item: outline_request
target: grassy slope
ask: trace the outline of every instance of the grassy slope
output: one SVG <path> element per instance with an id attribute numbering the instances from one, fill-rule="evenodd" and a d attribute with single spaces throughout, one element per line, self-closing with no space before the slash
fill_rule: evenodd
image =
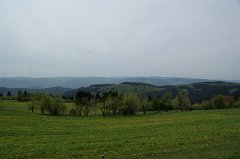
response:
<path id="1" fill-rule="evenodd" d="M 99 154 L 105 154 L 105 159 L 112 158 L 240 158 L 240 109 L 225 110 L 203 111 L 186 112 L 182 113 L 178 112 L 164 113 L 152 115 L 145 115 L 122 117 L 118 116 L 105 118 L 97 116 L 87 117 L 80 117 L 62 116 L 58 117 L 46 116 L 42 116 L 38 114 L 32 114 L 26 110 L 26 104 L 15 105 L 16 110 L 13 110 L 14 106 L 8 108 L 1 109 L 4 103 L 0 103 L 0 158 L 99 158 Z M 12 105 L 5 103 L 6 106 Z"/>

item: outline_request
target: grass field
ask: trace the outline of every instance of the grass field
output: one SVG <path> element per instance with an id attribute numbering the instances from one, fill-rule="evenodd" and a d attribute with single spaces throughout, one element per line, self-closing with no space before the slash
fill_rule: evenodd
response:
<path id="1" fill-rule="evenodd" d="M 27 103 L 6 102 L 0 101 L 0 158 L 64 158 L 100 158 L 101 153 L 105 155 L 105 159 L 114 158 L 132 159 L 143 158 L 153 159 L 158 158 L 192 158 L 196 159 L 209 158 L 240 158 L 240 109 L 184 112 L 172 112 L 147 115 L 108 117 L 104 118 L 100 116 L 79 117 L 63 116 L 43 116 L 39 114 L 32 114 L 26 108 Z"/>

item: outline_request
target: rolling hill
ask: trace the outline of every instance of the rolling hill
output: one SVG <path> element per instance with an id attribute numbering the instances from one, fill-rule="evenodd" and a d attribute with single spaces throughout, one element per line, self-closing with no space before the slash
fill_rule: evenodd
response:
<path id="1" fill-rule="evenodd" d="M 54 87 L 72 88 L 74 89 L 82 87 L 86 87 L 97 84 L 119 84 L 125 82 L 140 82 L 154 85 L 158 86 L 171 85 L 176 85 L 193 83 L 198 82 L 202 82 L 211 81 L 209 80 L 204 79 L 182 78 L 160 77 L 61 77 L 41 78 L 19 77 L 0 77 L 0 87 L 15 88 L 29 88 L 36 89 Z"/>
<path id="2" fill-rule="evenodd" d="M 179 91 L 187 91 L 193 103 L 194 102 L 200 102 L 204 100 L 210 99 L 212 97 L 216 95 L 232 95 L 236 97 L 236 98 L 240 96 L 240 84 L 236 83 L 218 81 L 216 82 L 201 82 L 189 84 L 185 84 L 176 86 L 169 86 L 171 85 L 163 86 L 156 86 L 148 84 L 136 82 L 126 82 L 118 84 L 108 85 L 94 85 L 87 87 L 83 87 L 78 89 L 74 89 L 66 92 L 64 94 L 65 96 L 69 96 L 73 95 L 79 90 L 91 92 L 100 92 L 112 90 L 116 90 L 120 93 L 129 94 L 127 93 L 139 94 L 152 97 L 162 96 L 163 93 L 167 91 L 171 92 L 174 97 Z"/>

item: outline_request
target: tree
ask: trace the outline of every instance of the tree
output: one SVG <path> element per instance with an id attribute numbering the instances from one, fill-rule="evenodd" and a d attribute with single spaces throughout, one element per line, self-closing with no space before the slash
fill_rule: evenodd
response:
<path id="1" fill-rule="evenodd" d="M 17 100 L 20 102 L 23 100 L 23 94 L 21 90 L 18 90 Z"/>
<path id="2" fill-rule="evenodd" d="M 23 97 L 27 97 L 28 95 L 27 91 L 25 90 L 23 94 Z"/>
<path id="3" fill-rule="evenodd" d="M 152 101 L 152 109 L 155 111 L 160 111 L 161 109 L 161 102 L 162 104 L 161 99 L 160 97 L 156 97 L 158 98 L 154 98 Z"/>
<path id="4" fill-rule="evenodd" d="M 211 100 L 212 103 L 214 107 L 219 108 L 217 109 L 222 109 L 226 108 L 226 103 L 225 105 L 224 99 L 222 95 L 216 95 L 218 96 L 214 96 Z"/>
<path id="5" fill-rule="evenodd" d="M 0 93 L 0 97 L 4 96 L 2 95 L 4 94 Z"/>
<path id="6" fill-rule="evenodd" d="M 139 98 L 135 95 L 126 95 L 128 96 L 124 96 L 122 102 L 121 107 L 119 109 L 119 113 L 123 115 L 128 115 L 135 114 L 138 109 L 139 104 L 140 102 L 139 103 Z"/>
<path id="7" fill-rule="evenodd" d="M 187 111 L 190 106 L 191 106 L 191 102 L 190 99 L 185 91 L 181 91 L 177 94 L 176 98 L 176 102 L 179 107 L 181 111 Z"/>
<path id="8" fill-rule="evenodd" d="M 28 109 L 31 110 L 31 111 L 33 114 L 35 109 L 38 105 L 39 107 L 39 101 L 35 101 L 34 100 L 30 101 L 28 105 Z"/>
<path id="9" fill-rule="evenodd" d="M 100 106 L 100 110 L 101 110 L 103 116 L 107 116 L 111 114 L 116 115 L 118 111 L 118 109 L 121 103 L 122 96 L 118 94 L 118 92 L 112 89 L 112 90 L 101 93 L 103 94 L 101 96 L 98 92 L 95 96 L 95 100 L 97 100 L 102 104 L 97 104 Z"/>
<path id="10" fill-rule="evenodd" d="M 64 114 L 64 113 L 66 109 L 66 105 L 65 107 L 64 100 L 60 97 L 53 97 L 50 95 L 43 95 L 42 97 L 39 106 L 40 104 L 40 109 L 42 114 L 45 114 L 45 111 L 49 111 L 47 112 L 52 115 L 57 115 Z"/>
<path id="11" fill-rule="evenodd" d="M 214 109 L 214 106 L 211 101 L 203 101 L 201 104 L 202 109 L 209 110 L 210 109 Z"/>
<path id="12" fill-rule="evenodd" d="M 166 111 L 171 110 L 173 109 L 172 104 L 172 94 L 169 92 L 164 92 L 162 97 L 160 97 L 153 99 L 152 106 L 153 110 L 162 111 Z"/>
<path id="13" fill-rule="evenodd" d="M 75 102 L 76 110 L 78 111 L 78 115 L 82 116 L 80 115 L 84 114 L 86 116 L 88 116 L 90 110 L 90 106 L 92 97 L 91 93 L 82 91 L 78 91 L 75 97 Z"/>
<path id="14" fill-rule="evenodd" d="M 149 98 L 141 97 L 139 99 L 139 103 L 141 111 L 143 111 L 144 114 L 146 114 L 146 112 L 149 108 L 150 107 L 150 103 L 148 99 Z"/>
<path id="15" fill-rule="evenodd" d="M 91 105 L 92 110 L 96 116 L 98 110 L 101 109 L 102 105 L 102 104 L 99 100 L 95 99 L 93 100 L 95 101 L 91 102 L 92 106 Z"/>
<path id="16" fill-rule="evenodd" d="M 172 94 L 171 93 L 167 91 L 166 93 L 165 91 L 162 98 L 163 108 L 165 111 L 170 110 L 172 110 L 173 109 L 172 104 Z"/>
<path id="17" fill-rule="evenodd" d="M 11 92 L 9 90 L 7 93 L 8 98 L 9 97 L 11 97 Z"/>
<path id="18" fill-rule="evenodd" d="M 51 107 L 47 107 L 47 109 L 51 115 L 57 115 L 64 114 L 64 113 L 66 109 L 66 105 L 65 107 L 64 100 L 60 97 L 52 97 L 52 101 L 51 105 L 48 105 Z"/>
<path id="19" fill-rule="evenodd" d="M 104 101 L 103 104 L 104 106 L 102 110 L 104 116 L 105 115 L 110 115 L 112 113 L 114 115 L 116 115 L 118 111 L 119 106 L 120 108 L 121 101 L 121 97 L 108 96 Z"/>
<path id="20" fill-rule="evenodd" d="M 52 104 L 52 97 L 49 95 L 46 95 L 42 96 L 40 103 L 40 107 L 41 113 L 42 114 L 44 115 L 46 110 L 50 108 Z"/>
<path id="21" fill-rule="evenodd" d="M 29 104 L 28 105 L 28 109 L 32 111 L 33 114 L 35 112 L 33 111 L 37 108 L 41 108 L 40 109 L 42 108 L 41 103 L 41 101 L 44 95 L 40 93 L 34 93 L 36 94 L 32 94 L 30 100 Z M 42 114 L 44 114 L 44 111 L 41 111 Z M 18 94 L 20 94 L 19 92 Z"/>
<path id="22" fill-rule="evenodd" d="M 224 102 L 227 108 L 231 108 L 234 107 L 235 100 L 234 97 L 230 96 L 223 96 Z"/>

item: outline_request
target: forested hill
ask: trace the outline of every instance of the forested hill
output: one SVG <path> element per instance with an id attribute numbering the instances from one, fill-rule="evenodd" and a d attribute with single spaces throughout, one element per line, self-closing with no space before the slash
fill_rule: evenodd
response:
<path id="1" fill-rule="evenodd" d="M 130 94 L 131 93 L 144 95 L 152 97 L 160 96 L 166 91 L 167 91 L 171 92 L 174 97 L 178 92 L 183 90 L 188 92 L 188 93 L 190 97 L 193 102 L 200 102 L 203 100 L 209 99 L 214 96 L 217 95 L 232 95 L 236 97 L 236 98 L 240 96 L 240 84 L 236 83 L 226 82 L 218 81 L 220 82 L 203 82 L 173 86 L 156 86 L 143 83 L 139 83 L 135 82 L 133 83 L 129 82 L 125 82 L 120 84 L 102 85 L 93 85 L 88 87 L 84 87 L 77 89 L 71 90 L 67 92 L 64 93 L 65 96 L 70 96 L 75 94 L 79 90 L 91 92 L 100 92 L 112 90 L 116 90 L 120 93 Z"/>
<path id="2" fill-rule="evenodd" d="M 45 93 L 50 93 L 54 95 L 72 96 L 76 94 L 79 90 L 83 91 L 92 92 L 102 92 L 106 91 L 115 90 L 120 93 L 129 94 L 137 94 L 146 96 L 151 97 L 155 97 L 162 96 L 163 92 L 169 91 L 174 96 L 180 91 L 186 91 L 193 102 L 200 102 L 204 100 L 210 99 L 212 97 L 216 95 L 232 95 L 236 98 L 240 97 L 240 84 L 236 83 L 227 82 L 223 82 L 219 81 L 220 82 L 200 82 L 196 83 L 179 85 L 175 86 L 168 85 L 164 86 L 157 86 L 140 82 L 125 82 L 118 84 L 97 84 L 86 87 L 83 87 L 76 89 L 57 87 L 46 88 L 40 89 L 18 88 L 12 88 L 0 87 L 0 94 L 6 95 L 9 90 L 13 96 L 16 96 L 19 90 L 26 91 L 30 93 L 40 92 Z"/>

